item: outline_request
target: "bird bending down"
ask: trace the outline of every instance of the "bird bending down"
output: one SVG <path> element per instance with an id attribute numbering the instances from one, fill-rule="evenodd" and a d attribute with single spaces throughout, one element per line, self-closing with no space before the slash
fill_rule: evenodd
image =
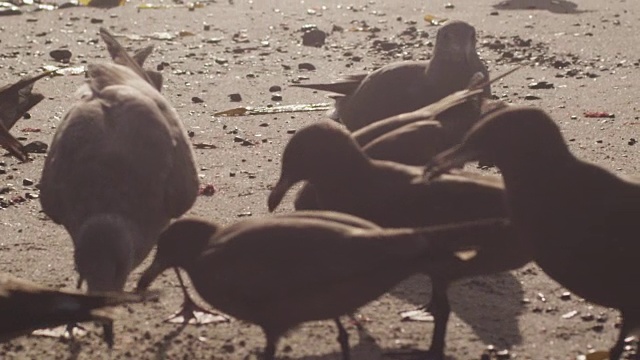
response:
<path id="1" fill-rule="evenodd" d="M 624 349 L 625 339 L 640 327 L 640 294 L 628 281 L 638 273 L 637 255 L 640 251 L 638 215 L 640 211 L 640 182 L 623 178 L 594 164 L 580 160 L 571 153 L 557 125 L 544 111 L 531 107 L 513 107 L 500 110 L 488 116 L 471 129 L 461 144 L 435 157 L 427 166 L 425 175 L 431 178 L 481 156 L 495 163 L 503 174 L 509 215 L 518 235 L 532 246 L 535 262 L 555 281 L 590 302 L 620 310 L 623 320 L 617 341 L 610 351 L 610 359 L 619 359 Z M 636 352 L 636 359 L 640 359 L 640 352 Z"/>
<path id="2" fill-rule="evenodd" d="M 373 222 L 379 226 L 392 228 L 429 226 L 441 224 L 506 216 L 503 185 L 499 178 L 469 174 L 449 175 L 430 184 L 422 183 L 422 168 L 368 158 L 347 131 L 331 121 L 313 124 L 298 131 L 286 146 L 282 156 L 281 175 L 268 197 L 269 211 L 275 210 L 288 190 L 298 181 L 306 181 L 313 186 L 315 196 L 305 200 L 313 200 L 317 208 L 351 214 Z M 451 282 L 466 277 L 490 274 L 519 268 L 531 260 L 532 256 L 526 246 L 508 229 L 503 234 L 488 238 L 480 236 L 476 237 L 477 256 L 466 262 L 454 257 L 445 258 L 436 263 L 425 263 L 422 272 L 432 277 L 433 293 L 431 303 L 426 308 L 434 314 L 435 327 L 429 352 L 431 358 L 442 359 L 444 355 L 446 329 L 450 311 L 447 290 Z M 302 204 L 297 200 L 296 207 Z"/>
<path id="3" fill-rule="evenodd" d="M 122 290 L 130 272 L 142 262 L 156 243 L 158 236 L 171 220 L 184 214 L 194 204 L 198 190 L 198 178 L 192 151 L 183 126 L 175 110 L 157 90 L 157 82 L 150 82 L 137 61 L 143 60 L 130 58 L 123 49 L 117 64 L 90 64 L 87 68 L 88 81 L 79 91 L 80 99 L 67 113 L 58 127 L 45 162 L 40 185 L 40 199 L 44 212 L 55 222 L 64 226 L 73 240 L 75 267 L 81 279 L 86 281 L 89 293 Z M 101 33 L 108 45 L 116 41 L 103 29 Z"/>
<path id="4" fill-rule="evenodd" d="M 488 80 L 488 72 L 478 55 L 476 49 L 476 32 L 474 27 L 464 21 L 449 21 L 438 31 L 431 61 L 406 61 L 389 64 L 369 74 L 352 75 L 331 84 L 302 84 L 294 86 L 332 92 L 338 95 L 332 96 L 335 100 L 335 107 L 329 117 L 335 120 L 339 120 L 352 132 L 380 120 L 396 115 L 413 111 L 437 101 L 454 92 L 466 88 L 474 74 L 480 71 Z M 485 96 L 490 96 L 490 88 L 488 84 L 484 89 Z"/>
<path id="5" fill-rule="evenodd" d="M 188 273 L 196 290 L 211 306 L 239 319 L 261 326 L 266 337 L 265 360 L 273 360 L 279 338 L 287 331 L 304 322 L 329 319 L 333 319 L 338 327 L 343 359 L 349 359 L 348 336 L 338 317 L 348 314 L 385 293 L 399 282 L 418 271 L 424 262 L 437 261 L 469 246 L 478 235 L 490 237 L 503 233 L 508 226 L 506 222 L 494 219 L 463 224 L 457 224 L 421 229 L 372 229 L 370 223 L 347 215 L 327 212 L 304 212 L 243 221 L 224 228 L 201 220 L 184 219 L 174 222 L 160 237 L 155 260 L 145 271 L 138 284 L 139 289 L 145 290 L 163 270 L 172 267 L 181 267 Z"/>

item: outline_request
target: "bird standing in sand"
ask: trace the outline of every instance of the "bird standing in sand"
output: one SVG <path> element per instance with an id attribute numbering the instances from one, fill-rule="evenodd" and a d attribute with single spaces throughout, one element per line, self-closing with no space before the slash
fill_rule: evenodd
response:
<path id="1" fill-rule="evenodd" d="M 480 71 L 488 80 L 488 71 L 479 58 L 476 49 L 476 32 L 474 27 L 464 21 L 449 21 L 438 31 L 432 58 L 428 61 L 406 61 L 389 64 L 369 74 L 349 76 L 334 83 L 326 84 L 302 84 L 293 86 L 332 92 L 339 95 L 332 96 L 335 100 L 335 109 L 329 116 L 335 120 L 339 120 L 351 131 L 355 131 L 367 125 L 392 116 L 416 110 L 437 101 L 454 92 L 466 88 L 474 74 Z M 484 90 L 486 96 L 490 96 L 490 88 L 488 84 Z"/>
<path id="2" fill-rule="evenodd" d="M 570 152 L 557 125 L 544 111 L 530 107 L 512 107 L 495 112 L 472 128 L 461 144 L 435 157 L 428 165 L 425 175 L 431 178 L 481 156 L 493 161 L 503 174 L 509 213 L 515 228 L 523 240 L 531 244 L 535 261 L 552 278 L 576 294 L 594 303 L 620 310 L 623 320 L 618 339 L 610 351 L 610 359 L 619 359 L 624 349 L 625 338 L 640 328 L 640 294 L 632 282 L 638 272 L 637 259 L 640 250 L 638 214 L 640 214 L 640 182 L 622 178 L 596 165 L 578 159 Z M 636 359 L 640 359 L 640 352 L 636 352 Z"/>
<path id="3" fill-rule="evenodd" d="M 42 174 L 40 199 L 44 212 L 55 222 L 64 226 L 73 239 L 75 266 L 82 280 L 86 280 L 89 292 L 122 290 L 130 272 L 143 261 L 156 243 L 158 236 L 171 220 L 186 212 L 194 204 L 198 191 L 198 178 L 192 151 L 183 126 L 175 110 L 157 90 L 158 82 L 149 76 L 140 66 L 142 59 L 132 59 L 106 30 L 101 29 L 101 33 L 116 64 L 91 64 L 87 66 L 88 82 L 80 91 L 81 99 L 69 110 L 55 134 Z"/>
<path id="4" fill-rule="evenodd" d="M 423 262 L 453 254 L 458 248 L 463 248 L 477 236 L 493 237 L 504 232 L 505 222 L 496 219 L 464 224 L 457 224 L 424 229 L 386 229 L 369 228 L 368 223 L 347 215 L 326 213 L 301 213 L 242 221 L 222 229 L 214 224 L 199 220 L 185 219 L 176 221 L 160 236 L 156 257 L 139 281 L 138 289 L 146 289 L 161 272 L 170 267 L 178 266 L 185 269 L 198 293 L 212 306 L 237 318 L 260 326 L 266 335 L 265 360 L 274 360 L 278 340 L 287 331 L 304 322 L 331 319 L 335 321 L 339 331 L 338 337 L 345 360 L 349 359 L 348 336 L 339 319 L 380 296 L 402 280 L 419 271 Z"/>
<path id="5" fill-rule="evenodd" d="M 313 124 L 296 132 L 283 151 L 281 176 L 269 195 L 268 202 L 269 210 L 275 210 L 286 193 L 296 182 L 306 181 L 313 186 L 316 195 L 303 200 L 313 201 L 310 207 L 298 200 L 295 207 L 338 211 L 358 216 L 384 227 L 417 227 L 506 216 L 502 181 L 496 177 L 472 175 L 450 175 L 431 184 L 421 183 L 422 168 L 368 158 L 347 131 L 333 122 L 327 121 Z M 494 238 L 476 237 L 478 255 L 471 260 L 463 262 L 453 256 L 434 264 L 426 264 L 422 271 L 432 277 L 433 293 L 431 302 L 427 307 L 434 317 L 435 326 L 429 354 L 433 359 L 442 359 L 444 355 L 446 328 L 450 311 L 447 289 L 450 283 L 461 278 L 489 274 L 519 268 L 531 260 L 531 255 L 512 231 L 506 231 L 499 236 L 494 233 Z"/>

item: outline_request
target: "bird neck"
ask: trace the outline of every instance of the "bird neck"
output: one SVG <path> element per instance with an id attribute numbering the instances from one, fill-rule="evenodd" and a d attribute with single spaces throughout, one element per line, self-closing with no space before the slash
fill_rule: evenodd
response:
<path id="1" fill-rule="evenodd" d="M 74 255 L 76 268 L 81 278 L 86 280 L 90 292 L 95 291 L 118 291 L 122 289 L 127 278 L 134 265 L 134 245 L 140 237 L 135 225 L 121 216 L 113 214 L 100 214 L 91 217 L 83 223 L 74 239 L 75 247 Z"/>

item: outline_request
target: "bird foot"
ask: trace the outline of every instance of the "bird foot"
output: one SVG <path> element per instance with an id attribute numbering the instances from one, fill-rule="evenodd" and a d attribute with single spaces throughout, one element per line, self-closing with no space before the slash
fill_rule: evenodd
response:
<path id="1" fill-rule="evenodd" d="M 207 310 L 194 303 L 191 299 L 185 299 L 181 309 L 165 320 L 165 322 L 196 325 L 201 325 L 215 323 L 229 322 L 230 320 L 227 316 Z"/>
<path id="2" fill-rule="evenodd" d="M 429 322 L 434 322 L 434 317 L 427 307 L 422 307 L 412 310 L 403 311 L 399 313 L 403 321 Z"/>

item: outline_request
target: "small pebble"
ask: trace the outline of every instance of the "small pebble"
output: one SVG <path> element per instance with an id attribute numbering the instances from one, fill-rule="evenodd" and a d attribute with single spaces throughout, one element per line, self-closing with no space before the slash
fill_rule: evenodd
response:
<path id="1" fill-rule="evenodd" d="M 234 102 L 238 102 L 242 101 L 242 98 L 240 94 L 238 93 L 234 93 L 229 95 L 228 95 L 231 101 Z"/>
<path id="2" fill-rule="evenodd" d="M 313 30 L 306 31 L 303 35 L 302 39 L 302 43 L 304 46 L 319 47 L 324 46 L 327 35 L 325 32 L 318 29 L 311 29 Z"/>
<path id="3" fill-rule="evenodd" d="M 68 63 L 72 55 L 71 51 L 70 51 L 66 49 L 56 49 L 58 50 L 53 50 L 49 53 L 52 58 L 56 61 L 64 63 Z"/>
<path id="4" fill-rule="evenodd" d="M 309 63 L 302 63 L 298 65 L 298 69 L 301 70 L 313 71 L 317 69 L 316 68 L 313 64 Z"/>
<path id="5" fill-rule="evenodd" d="M 275 85 L 274 85 L 269 88 L 269 92 L 278 92 L 282 90 L 281 86 Z"/>

